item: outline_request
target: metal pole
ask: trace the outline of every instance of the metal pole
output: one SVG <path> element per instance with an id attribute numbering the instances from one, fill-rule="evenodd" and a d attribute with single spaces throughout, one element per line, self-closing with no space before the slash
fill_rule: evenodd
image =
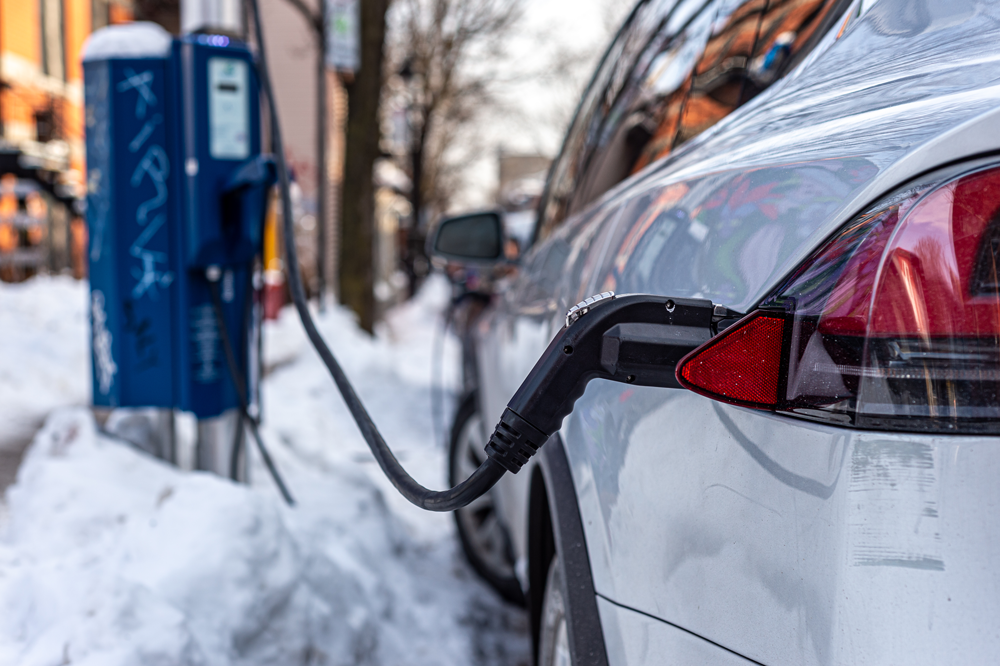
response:
<path id="1" fill-rule="evenodd" d="M 156 418 L 155 430 L 160 437 L 158 457 L 174 465 L 178 465 L 175 417 L 175 411 L 171 408 L 157 409 Z"/>
<path id="2" fill-rule="evenodd" d="M 180 21 L 182 34 L 188 34 L 197 30 L 204 30 L 223 31 L 235 36 L 243 33 L 242 21 L 243 17 L 240 0 L 180 0 Z"/>
<path id="3" fill-rule="evenodd" d="M 236 428 L 241 427 L 240 410 L 235 408 L 226 411 L 217 417 L 205 419 L 199 419 L 197 423 L 197 440 L 195 469 L 205 471 L 209 471 L 224 477 L 230 476 L 232 454 L 236 432 Z"/>
<path id="4" fill-rule="evenodd" d="M 325 311 L 326 271 L 328 204 L 327 128 L 328 123 L 327 74 L 327 0 L 319 0 L 317 79 L 317 211 L 317 283 L 320 312 Z"/>

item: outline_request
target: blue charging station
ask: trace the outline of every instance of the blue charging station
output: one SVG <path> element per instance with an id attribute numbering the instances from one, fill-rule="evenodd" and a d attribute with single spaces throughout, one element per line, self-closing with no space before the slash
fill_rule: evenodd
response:
<path id="1" fill-rule="evenodd" d="M 93 393 L 94 406 L 172 408 L 191 412 L 200 419 L 211 418 L 240 405 L 229 374 L 206 271 L 218 275 L 224 321 L 250 395 L 254 394 L 251 356 L 254 351 L 256 293 L 252 281 L 255 257 L 261 252 L 263 222 L 269 189 L 275 181 L 275 163 L 261 152 L 258 89 L 251 51 L 244 45 L 223 35 L 195 34 L 176 39 L 151 23 L 109 27 L 94 33 L 84 52 L 89 242 Z"/>

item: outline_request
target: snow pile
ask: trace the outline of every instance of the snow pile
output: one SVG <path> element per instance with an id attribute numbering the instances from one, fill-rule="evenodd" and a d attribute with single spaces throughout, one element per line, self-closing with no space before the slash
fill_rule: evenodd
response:
<path id="1" fill-rule="evenodd" d="M 306 646 L 296 630 L 287 641 L 277 630 L 285 622 L 307 623 L 311 598 L 303 592 L 301 554 L 272 501 L 255 493 L 200 474 L 183 474 L 114 442 L 97 437 L 91 417 L 84 409 L 57 413 L 38 436 L 23 463 L 17 484 L 8 491 L 10 522 L 5 541 L 14 546 L 0 550 L 0 663 L 43 664 L 208 664 L 227 663 L 240 653 L 264 656 L 282 648 L 301 655 Z M 337 594 L 328 601 L 344 604 L 344 597 Z"/>
<path id="2" fill-rule="evenodd" d="M 258 459 L 251 459 L 253 486 L 239 486 L 208 474 L 179 471 L 97 432 L 88 409 L 64 409 L 51 416 L 27 453 L 16 484 L 6 491 L 10 518 L 0 534 L 0 663 L 27 666 L 57 664 L 406 664 L 528 664 L 530 652 L 523 613 L 504 605 L 471 572 L 459 554 L 450 516 L 424 513 L 382 490 L 387 487 L 295 321 L 286 316 L 265 332 L 266 356 L 272 370 L 264 385 L 264 436 L 299 505 L 284 507 Z M 429 440 L 429 351 L 435 313 L 447 294 L 440 282 L 391 315 L 376 340 L 361 334 L 345 311 L 332 308 L 319 323 L 390 443 L 402 449 L 404 462 L 426 483 L 443 483 L 444 449 Z"/>
<path id="3" fill-rule="evenodd" d="M 64 405 L 82 405 L 89 402 L 90 378 L 87 318 L 88 283 L 62 277 L 37 277 L 20 284 L 0 283 L 0 409 L 0 449 L 15 447 L 30 439 L 53 408 Z"/>

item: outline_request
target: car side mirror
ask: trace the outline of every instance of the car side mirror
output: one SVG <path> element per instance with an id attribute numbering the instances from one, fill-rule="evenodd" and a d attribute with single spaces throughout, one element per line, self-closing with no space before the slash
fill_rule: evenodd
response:
<path id="1" fill-rule="evenodd" d="M 430 249 L 433 255 L 445 260 L 463 263 L 476 263 L 489 264 L 504 260 L 504 233 L 500 213 L 493 211 L 487 211 L 443 218 L 438 224 Z"/>

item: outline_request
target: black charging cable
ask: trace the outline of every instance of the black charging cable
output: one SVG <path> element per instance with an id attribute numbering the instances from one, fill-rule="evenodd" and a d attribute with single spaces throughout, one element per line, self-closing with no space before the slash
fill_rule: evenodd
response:
<path id="1" fill-rule="evenodd" d="M 240 461 L 245 439 L 245 429 L 241 426 L 236 428 L 230 456 L 230 479 L 234 481 L 240 481 Z M 239 330 L 245 331 L 249 329 L 253 306 L 253 270 L 248 268 L 245 286 L 244 314 L 242 325 Z M 249 397 L 247 415 L 260 427 L 259 412 L 256 416 L 249 414 Z M 259 331 L 260 321 L 256 322 Z M 259 333 L 257 337 L 259 343 L 260 337 Z M 259 392 L 257 398 L 259 404 Z M 258 348 L 258 356 L 260 351 Z"/>
<path id="2" fill-rule="evenodd" d="M 682 357 L 712 337 L 716 309 L 710 301 L 699 299 L 675 299 L 652 295 L 630 295 L 616 298 L 610 291 L 576 305 L 567 315 L 566 325 L 557 333 L 509 403 L 486 446 L 487 458 L 469 478 L 448 490 L 432 491 L 419 484 L 404 470 L 383 439 L 343 371 L 317 329 L 308 308 L 297 257 L 289 189 L 289 179 L 275 101 L 268 70 L 258 0 L 246 0 L 253 18 L 258 49 L 257 67 L 270 118 L 271 137 L 278 168 L 290 293 L 306 334 L 329 371 L 378 464 L 392 484 L 409 502 L 429 511 L 451 511 L 463 507 L 489 491 L 507 470 L 516 474 L 559 427 L 591 380 L 597 378 L 646 386 L 681 387 L 674 374 L 675 365 Z"/>
<path id="3" fill-rule="evenodd" d="M 294 506 L 295 503 L 262 440 L 256 420 L 250 416 L 245 380 L 239 368 L 230 336 L 225 322 L 223 304 L 219 286 L 222 270 L 217 266 L 210 266 L 205 273 L 211 295 L 217 326 L 224 351 L 230 377 L 235 388 L 240 406 L 240 428 L 247 425 L 257 445 L 263 460 L 284 499 L 289 506 Z"/>

